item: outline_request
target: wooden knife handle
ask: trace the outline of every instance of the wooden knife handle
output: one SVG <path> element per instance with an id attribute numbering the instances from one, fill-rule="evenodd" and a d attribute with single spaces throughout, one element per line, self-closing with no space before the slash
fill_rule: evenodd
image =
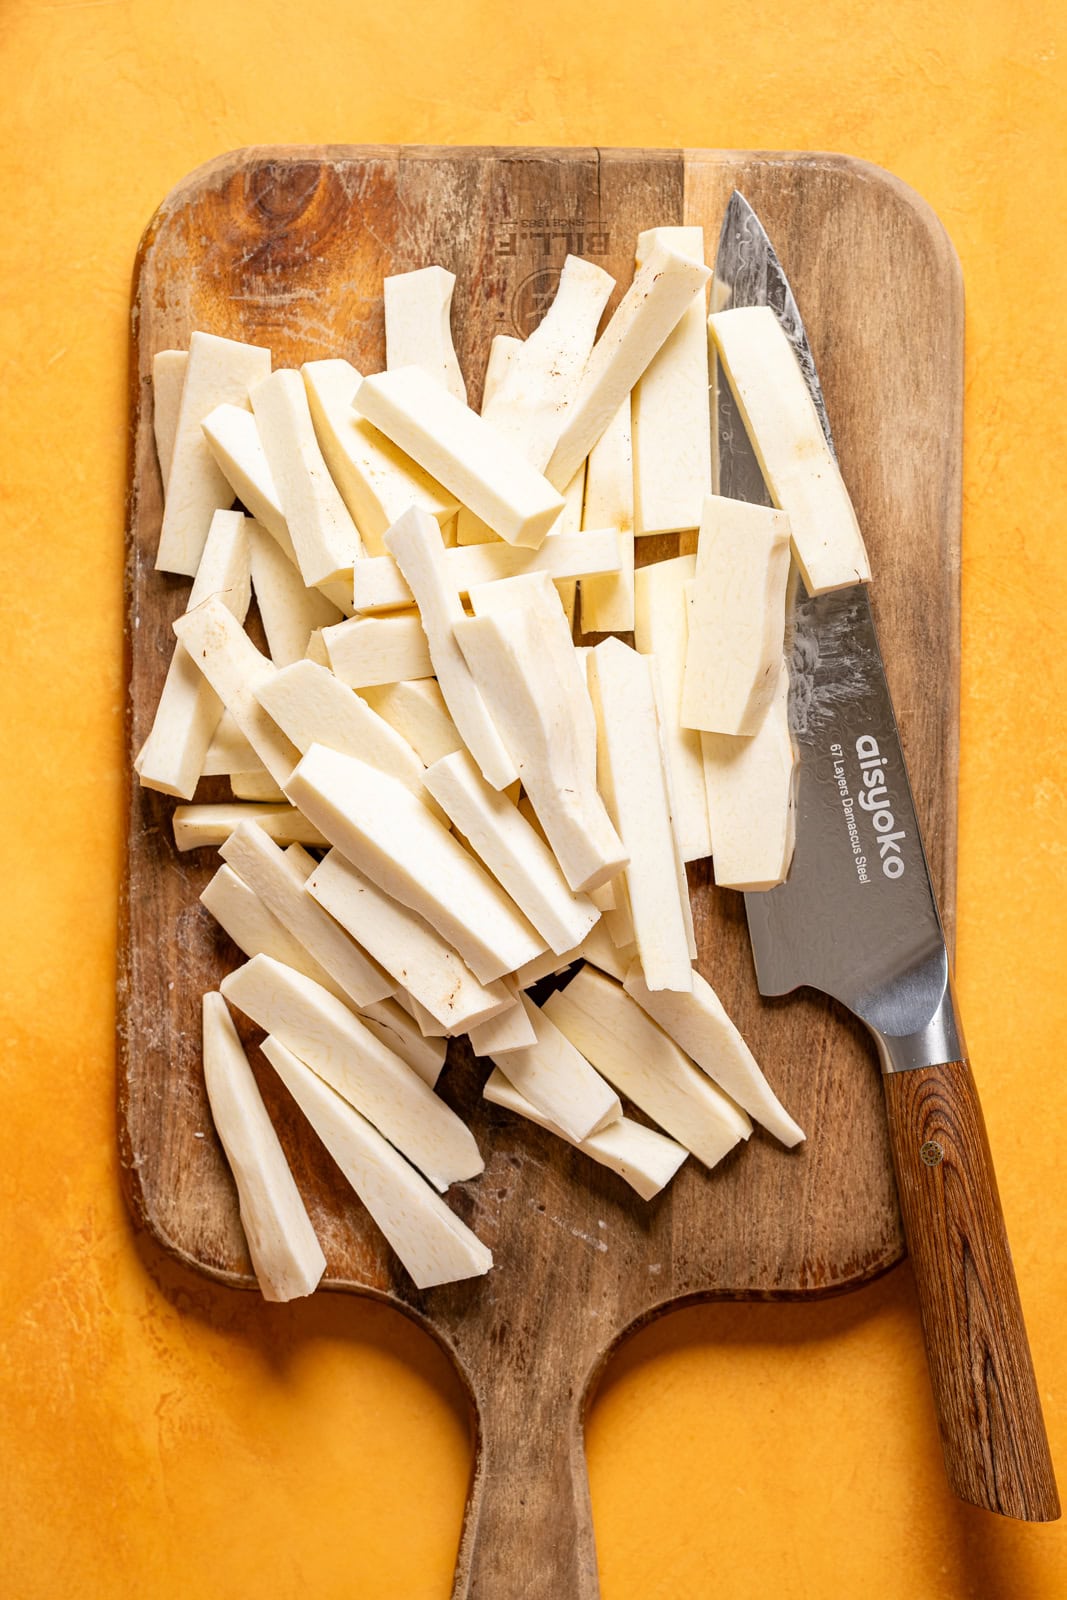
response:
<path id="1" fill-rule="evenodd" d="M 891 1072 L 884 1078 L 890 1135 L 905 1232 L 917 1284 L 925 1341 L 947 1471 L 952 1489 L 963 1500 L 1009 1517 L 1032 1521 L 1055 1520 L 1060 1514 L 1059 1498 L 982 1113 L 967 1061 Z"/>
<path id="2" fill-rule="evenodd" d="M 581 1418 L 581 1396 L 549 1385 L 529 1387 L 523 1396 L 506 1379 L 495 1384 L 490 1377 L 477 1395 L 478 1429 L 474 1467 L 457 1562 L 452 1600 L 598 1600 L 599 1590 Z"/>

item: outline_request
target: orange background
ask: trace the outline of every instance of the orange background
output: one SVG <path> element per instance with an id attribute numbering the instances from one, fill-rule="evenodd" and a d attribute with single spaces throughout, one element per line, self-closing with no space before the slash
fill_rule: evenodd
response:
<path id="1" fill-rule="evenodd" d="M 149 1595 L 155 1600 L 448 1597 L 470 1457 L 460 1390 L 435 1348 L 396 1314 L 339 1296 L 278 1309 L 210 1284 L 132 1236 L 117 1193 L 113 1106 L 113 995 L 122 777 L 121 585 L 129 277 L 139 233 L 159 200 L 189 169 L 227 148 L 258 142 L 590 143 L 841 150 L 886 166 L 912 184 L 940 213 L 961 255 L 968 297 L 958 978 L 968 1037 L 983 1097 L 1055 1456 L 1067 1478 L 1062 1193 L 1065 841 L 1062 466 L 1065 456 L 1067 28 L 1057 0 L 897 0 L 889 6 L 749 0 L 508 8 L 478 0 L 400 6 L 268 0 L 4 0 L 0 7 L 0 167 L 4 424 L 0 432 L 4 903 L 0 1304 L 0 1582 L 13 1598 Z M 1067 1591 L 1067 1538 L 1061 1529 L 1012 1526 L 954 1503 L 943 1480 L 908 1267 L 866 1290 L 818 1307 L 712 1307 L 675 1314 L 630 1343 L 610 1368 L 588 1423 L 589 1465 L 605 1600 L 857 1594 L 888 1600 L 1059 1600 Z"/>

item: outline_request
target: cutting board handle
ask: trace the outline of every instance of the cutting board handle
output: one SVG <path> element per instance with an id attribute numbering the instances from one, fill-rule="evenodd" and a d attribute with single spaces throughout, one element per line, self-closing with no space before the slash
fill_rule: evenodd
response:
<path id="1" fill-rule="evenodd" d="M 478 1411 L 476 1453 L 451 1600 L 598 1600 L 599 1590 L 582 1428 L 583 1393 L 567 1383 L 554 1384 L 543 1370 L 526 1373 L 524 1382 L 513 1381 L 520 1375 L 502 1362 L 495 1374 L 488 1369 L 472 1387 Z"/>
<path id="2" fill-rule="evenodd" d="M 979 1101 L 967 1061 L 888 1073 L 884 1079 L 891 1141 L 906 1237 L 913 1266 L 947 1472 L 954 1492 L 963 1500 L 1009 1517 L 1033 1521 L 1055 1520 L 1061 1511 L 1008 1241 Z"/>

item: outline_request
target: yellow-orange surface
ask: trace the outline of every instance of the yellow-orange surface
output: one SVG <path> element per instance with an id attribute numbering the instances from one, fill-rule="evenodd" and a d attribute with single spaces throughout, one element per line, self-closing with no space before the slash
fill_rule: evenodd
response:
<path id="1" fill-rule="evenodd" d="M 1066 1477 L 1063 1144 L 1067 856 L 1063 530 L 1067 347 L 1063 264 L 1067 256 L 1067 22 L 1057 0 L 893 0 L 884 6 L 794 0 L 511 6 L 485 0 L 383 6 L 334 0 L 4 0 L 0 7 L 1 608 L 4 951 L 0 1067 L 0 1588 L 13 1599 L 140 1596 L 161 1600 L 447 1597 L 469 1466 L 467 1423 L 459 1389 L 438 1351 L 397 1315 L 339 1296 L 276 1309 L 175 1267 L 131 1231 L 118 1196 L 113 1115 L 113 992 L 122 774 L 121 580 L 129 275 L 140 231 L 161 197 L 191 168 L 225 149 L 256 142 L 590 143 L 841 150 L 877 162 L 908 180 L 940 213 L 961 256 L 968 295 L 958 976 L 968 1037 L 986 1111 L 1054 1453 Z M 1067 1534 L 1004 1523 L 954 1503 L 943 1480 L 908 1267 L 864 1291 L 821 1306 L 712 1307 L 674 1315 L 632 1342 L 609 1369 L 588 1425 L 589 1466 L 605 1599 L 874 1596 L 881 1600 L 1061 1600 L 1067 1593 Z"/>

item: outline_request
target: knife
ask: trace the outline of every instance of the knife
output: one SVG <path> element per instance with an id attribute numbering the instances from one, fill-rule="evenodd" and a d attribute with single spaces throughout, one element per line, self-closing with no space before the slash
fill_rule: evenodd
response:
<path id="1" fill-rule="evenodd" d="M 792 623 L 790 719 L 798 750 L 795 853 L 787 881 L 771 891 L 745 894 L 746 909 L 759 990 L 771 997 L 808 985 L 833 997 L 862 1019 L 874 1037 L 884 1078 L 888 1127 L 904 1229 L 918 1290 L 923 1331 L 948 1478 L 959 1498 L 1010 1517 L 1041 1522 L 1059 1517 L 1059 1501 L 1004 1223 L 978 1097 L 966 1056 L 947 949 L 915 811 L 866 587 L 857 585 L 809 598 L 797 577 Z M 715 264 L 712 305 L 718 309 L 769 304 L 790 339 L 832 453 L 832 437 L 814 361 L 794 296 L 766 232 L 749 203 L 736 191 L 727 206 Z M 771 504 L 738 404 L 718 369 L 714 391 L 716 489 L 724 497 Z"/>

